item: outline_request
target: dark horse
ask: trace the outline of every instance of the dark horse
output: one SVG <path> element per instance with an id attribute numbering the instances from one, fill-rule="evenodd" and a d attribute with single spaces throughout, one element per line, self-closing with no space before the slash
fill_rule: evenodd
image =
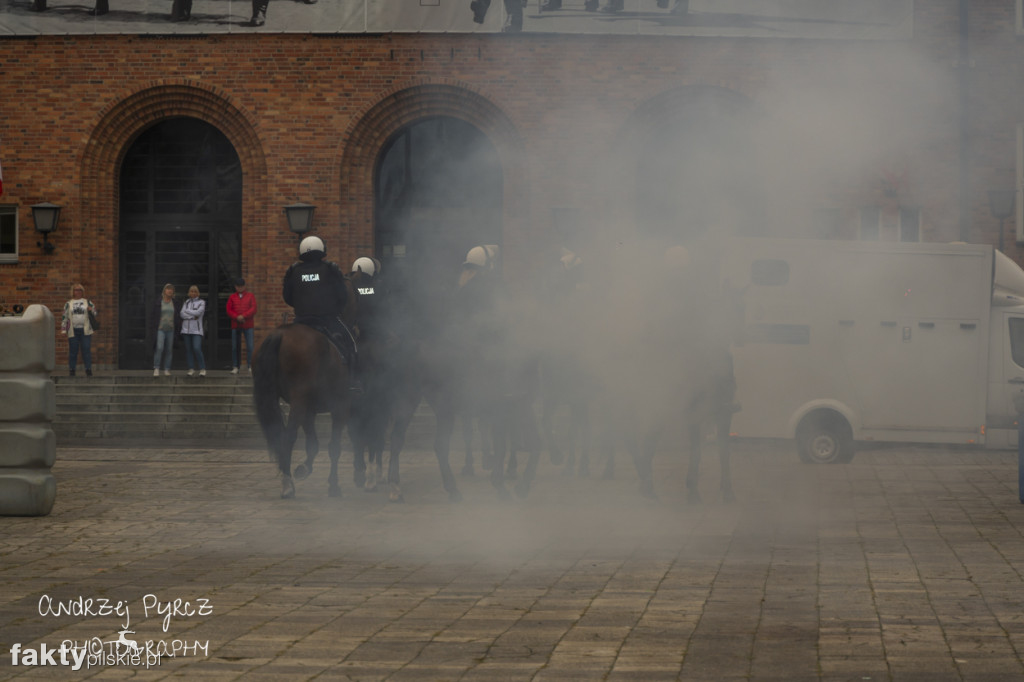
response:
<path id="1" fill-rule="evenodd" d="M 328 493 L 332 496 L 340 496 L 337 467 L 342 445 L 342 437 L 350 406 L 350 379 L 349 368 L 338 350 L 323 333 L 303 324 L 292 323 L 279 326 L 261 343 L 253 363 L 253 389 L 256 414 L 272 456 L 276 461 L 282 476 L 282 498 L 292 498 L 295 494 L 291 464 L 292 452 L 300 425 L 305 435 L 306 462 L 295 468 L 294 477 L 301 481 L 310 475 L 319 447 L 315 421 L 318 413 L 331 413 L 331 437 L 328 447 L 331 464 Z M 346 317 L 354 313 L 355 297 L 349 282 L 350 302 Z M 287 419 L 283 415 L 280 404 L 281 399 L 289 405 Z"/>

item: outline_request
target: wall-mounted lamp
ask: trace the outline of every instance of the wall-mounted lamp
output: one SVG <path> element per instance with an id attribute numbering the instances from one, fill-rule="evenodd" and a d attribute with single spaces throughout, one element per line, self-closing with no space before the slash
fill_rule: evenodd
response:
<path id="1" fill-rule="evenodd" d="M 48 235 L 56 229 L 62 207 L 48 202 L 32 205 L 31 208 L 36 230 L 43 235 L 43 242 L 37 242 L 37 246 L 41 247 L 46 254 L 52 254 L 55 248 L 53 244 L 49 242 Z"/>
<path id="2" fill-rule="evenodd" d="M 990 206 L 990 210 L 993 216 L 999 220 L 999 226 L 998 249 L 1003 252 L 1004 246 L 1004 220 L 1009 217 L 1013 212 L 1015 201 L 1015 190 L 990 190 L 988 193 Z"/>
<path id="3" fill-rule="evenodd" d="M 312 229 L 312 220 L 316 206 L 304 203 L 297 203 L 283 207 L 288 223 L 289 229 L 300 237 Z"/>

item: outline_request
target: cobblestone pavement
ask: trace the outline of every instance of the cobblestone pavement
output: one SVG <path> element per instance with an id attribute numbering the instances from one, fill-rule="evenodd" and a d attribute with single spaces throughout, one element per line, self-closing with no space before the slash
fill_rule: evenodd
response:
<path id="1" fill-rule="evenodd" d="M 264 452 L 251 450 L 61 448 L 57 454 L 58 501 L 48 518 L 0 518 L 0 679 L 95 679 L 416 680 L 922 680 L 1024 680 L 1024 506 L 1018 502 L 1015 454 L 907 448 L 860 453 L 850 465 L 805 466 L 781 446 L 743 443 L 734 457 L 737 502 L 726 505 L 718 494 L 716 457 L 706 459 L 701 504 L 687 505 L 682 494 L 685 465 L 664 452 L 656 459 L 659 501 L 639 497 L 631 464 L 620 456 L 616 480 L 564 478 L 545 457 L 529 499 L 500 500 L 482 475 L 459 479 L 465 501 L 451 504 L 442 490 L 434 457 L 423 450 L 410 451 L 403 460 L 404 505 L 352 488 L 350 455 L 344 458 L 343 498 L 326 497 L 326 456 L 292 501 L 279 499 L 280 484 Z M 85 656 L 80 670 L 26 665 L 63 640 L 114 642 L 122 629 L 144 649 L 134 658 L 124 644 L 113 662 Z M 80 598 L 94 600 L 88 615 L 53 615 Z M 125 602 L 120 615 L 103 611 L 102 599 Z M 169 614 L 165 604 L 187 600 Z M 159 649 L 177 656 L 148 656 Z"/>

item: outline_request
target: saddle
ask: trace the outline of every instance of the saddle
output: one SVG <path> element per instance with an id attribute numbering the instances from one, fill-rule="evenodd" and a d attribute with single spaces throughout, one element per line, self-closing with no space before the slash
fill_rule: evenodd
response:
<path id="1" fill-rule="evenodd" d="M 333 346 L 338 350 L 346 364 L 350 369 L 354 367 L 357 353 L 357 349 L 355 339 L 345 325 L 339 321 L 342 331 L 333 330 L 325 324 L 318 318 L 305 317 L 297 318 L 293 322 L 310 327 L 324 335 Z"/>

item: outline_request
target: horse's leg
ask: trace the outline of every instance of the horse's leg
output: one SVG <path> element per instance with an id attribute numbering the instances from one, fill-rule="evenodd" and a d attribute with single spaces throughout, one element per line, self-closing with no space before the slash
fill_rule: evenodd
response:
<path id="1" fill-rule="evenodd" d="M 553 416 L 557 407 L 557 403 L 551 393 L 552 389 L 548 387 L 542 400 L 541 421 L 541 426 L 551 462 L 556 465 L 561 465 L 565 458 L 565 455 L 560 446 L 554 433 L 553 420 Z M 574 453 L 570 448 L 570 458 Z"/>
<path id="2" fill-rule="evenodd" d="M 571 418 L 574 432 L 576 435 L 576 441 L 580 443 L 580 450 L 578 475 L 584 478 L 589 477 L 590 473 L 589 464 L 589 435 L 587 432 L 589 428 L 587 411 L 585 403 L 576 395 L 571 404 Z"/>
<path id="3" fill-rule="evenodd" d="M 653 480 L 653 460 L 657 445 L 661 437 L 663 425 L 659 423 L 653 426 L 644 434 L 639 451 L 634 454 L 635 467 L 640 478 L 640 491 L 643 496 L 655 499 Z"/>
<path id="4" fill-rule="evenodd" d="M 301 480 L 308 478 L 312 471 L 313 466 L 313 462 L 319 450 L 319 442 L 316 430 L 316 412 L 311 409 L 306 411 L 301 423 L 305 438 L 306 461 L 295 468 L 294 474 L 296 479 Z M 296 423 L 295 430 L 297 436 L 298 425 Z"/>
<path id="5" fill-rule="evenodd" d="M 699 482 L 701 451 L 701 422 L 692 422 L 687 425 L 687 435 L 689 451 L 689 464 L 686 477 L 687 499 L 689 503 L 699 503 L 701 499 L 699 493 Z"/>
<path id="6" fill-rule="evenodd" d="M 522 449 L 522 442 L 517 416 L 515 413 L 516 405 L 512 404 L 503 405 L 502 410 L 502 419 L 507 419 L 508 459 L 504 477 L 511 482 L 518 478 L 518 459 L 517 455 L 518 451 Z"/>
<path id="7" fill-rule="evenodd" d="M 717 445 L 720 464 L 720 487 L 724 503 L 730 503 L 736 500 L 732 486 L 731 473 L 731 460 L 732 438 L 730 434 L 733 410 L 731 405 L 724 409 L 720 410 L 716 418 L 717 436 Z"/>
<path id="8" fill-rule="evenodd" d="M 345 425 L 344 410 L 337 409 L 331 413 L 331 437 L 328 446 L 328 450 L 330 461 L 330 471 L 328 479 L 328 495 L 331 497 L 341 497 L 341 491 L 338 478 L 338 465 L 342 448 L 342 441 Z"/>
<path id="9" fill-rule="evenodd" d="M 449 461 L 451 437 L 454 430 L 454 401 L 449 397 L 439 397 L 432 402 L 437 420 L 434 448 L 441 474 L 443 485 L 451 501 L 461 501 L 462 496 L 457 487 Z"/>
<path id="10" fill-rule="evenodd" d="M 526 497 L 535 477 L 542 447 L 542 441 L 531 406 L 528 401 L 519 406 L 518 412 L 517 427 L 521 440 L 521 445 L 528 453 L 528 460 L 522 477 L 515 489 L 517 494 L 522 498 Z"/>
<path id="11" fill-rule="evenodd" d="M 506 499 L 510 497 L 504 483 L 504 474 L 505 458 L 508 445 L 508 427 L 507 420 L 503 414 L 498 414 L 494 419 L 489 421 L 492 438 L 493 455 L 492 459 L 491 482 L 501 499 Z"/>
<path id="12" fill-rule="evenodd" d="M 287 499 L 295 497 L 296 493 L 291 467 L 292 453 L 297 436 L 298 424 L 298 418 L 295 407 L 291 407 L 284 431 L 281 435 L 277 450 L 279 466 L 282 476 L 282 490 L 281 497 Z"/>
<path id="13" fill-rule="evenodd" d="M 474 468 L 472 443 L 473 437 L 473 419 L 471 413 L 463 412 L 460 416 L 465 453 L 465 461 L 461 473 L 464 476 L 471 477 L 475 475 Z"/>
<path id="14" fill-rule="evenodd" d="M 363 488 L 366 483 L 367 477 L 367 465 L 365 455 L 365 448 L 363 444 L 352 438 L 353 452 L 353 482 L 356 488 Z M 371 460 L 370 464 L 372 465 L 372 453 L 370 456 Z"/>

